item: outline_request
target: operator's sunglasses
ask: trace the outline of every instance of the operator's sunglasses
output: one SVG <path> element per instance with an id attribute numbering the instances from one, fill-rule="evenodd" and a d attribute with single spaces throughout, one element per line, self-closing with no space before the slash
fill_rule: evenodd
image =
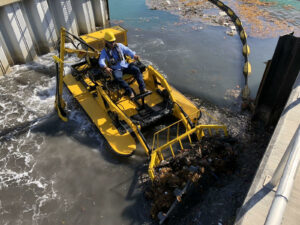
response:
<path id="1" fill-rule="evenodd" d="M 106 41 L 107 44 L 113 45 L 115 42 L 116 41 L 108 42 L 110 41 Z"/>

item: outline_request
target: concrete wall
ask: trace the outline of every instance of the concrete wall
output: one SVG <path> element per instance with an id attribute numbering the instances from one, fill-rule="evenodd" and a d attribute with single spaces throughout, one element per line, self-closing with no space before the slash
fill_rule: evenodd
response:
<path id="1" fill-rule="evenodd" d="M 109 12 L 108 1 L 106 0 L 91 0 L 93 8 L 94 16 L 95 14 L 95 19 L 96 27 L 107 27 L 109 24 L 109 20 L 110 20 L 109 16 Z"/>
<path id="2" fill-rule="evenodd" d="M 71 4 L 71 0 L 54 0 L 56 1 L 51 1 L 50 5 L 48 0 L 48 3 L 52 13 L 53 13 L 53 18 L 55 18 L 55 22 L 58 34 L 59 32 L 59 28 L 62 26 L 66 28 L 66 30 L 76 35 L 78 35 L 77 19 L 76 18 Z"/>
<path id="3" fill-rule="evenodd" d="M 13 62 L 8 52 L 8 49 L 6 47 L 3 36 L 2 37 L 2 33 L 0 30 L 0 76 L 3 75 L 9 70 L 10 64 L 11 63 Z"/>
<path id="4" fill-rule="evenodd" d="M 77 19 L 78 31 L 80 35 L 92 32 L 96 30 L 95 21 L 92 5 L 91 1 L 89 0 L 72 0 L 72 6 L 74 10 L 75 15 Z"/>
<path id="5" fill-rule="evenodd" d="M 29 30 L 27 26 L 25 18 L 22 12 L 20 3 L 14 3 L 0 8 L 0 15 L 1 23 L 0 30 L 1 32 L 8 50 L 15 64 L 21 64 L 33 60 L 36 54 L 33 43 Z"/>
<path id="6" fill-rule="evenodd" d="M 291 34 L 289 34 L 280 37 L 278 42 L 273 56 L 271 61 L 268 65 L 265 72 L 256 97 L 255 104 L 255 110 L 254 114 L 253 119 L 257 119 L 261 120 L 268 126 L 275 126 L 277 123 L 284 107 L 292 90 L 292 88 L 300 70 L 300 38 L 296 37 Z"/>
<path id="7" fill-rule="evenodd" d="M 35 38 L 36 46 L 36 50 L 39 55 L 44 54 L 50 51 L 55 45 L 58 38 L 58 34 L 55 25 L 55 21 L 53 16 L 48 5 L 47 0 L 25 0 L 23 1 L 25 12 L 27 15 L 29 23 L 32 28 L 33 35 Z"/>
<path id="8" fill-rule="evenodd" d="M 0 31 L 0 75 L 4 74 L 8 71 L 10 66 L 24 63 L 32 61 L 38 55 L 44 54 L 54 49 L 58 40 L 60 27 L 63 26 L 70 32 L 76 35 L 79 35 L 96 31 L 96 27 L 105 27 L 109 24 L 108 0 L 0 0 L 0 18 L 1 22 Z"/>

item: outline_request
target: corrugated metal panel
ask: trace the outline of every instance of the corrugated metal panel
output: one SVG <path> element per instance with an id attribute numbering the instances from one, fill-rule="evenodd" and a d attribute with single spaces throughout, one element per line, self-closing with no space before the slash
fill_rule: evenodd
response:
<path id="1" fill-rule="evenodd" d="M 9 63 L 6 56 L 4 52 L 4 50 L 0 42 L 0 75 L 4 75 L 7 71 L 9 68 Z"/>

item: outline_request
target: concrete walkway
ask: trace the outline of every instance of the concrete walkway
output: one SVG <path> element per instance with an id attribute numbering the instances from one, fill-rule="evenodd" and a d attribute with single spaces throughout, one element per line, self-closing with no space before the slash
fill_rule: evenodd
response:
<path id="1" fill-rule="evenodd" d="M 290 200 L 287 206 L 283 219 L 282 224 L 285 225 L 299 225 L 300 223 L 300 174 L 299 169 L 298 171 L 293 188 L 290 198 Z"/>
<path id="2" fill-rule="evenodd" d="M 288 146 L 300 123 L 300 73 L 299 73 L 291 94 L 274 132 L 261 163 L 241 209 L 239 211 L 235 223 L 237 225 L 262 225 L 264 224 L 276 192 L 264 186 L 269 179 L 273 174 L 280 160 Z M 298 169 L 292 192 L 286 209 L 284 215 L 282 223 L 284 225 L 300 225 L 300 170 Z"/>

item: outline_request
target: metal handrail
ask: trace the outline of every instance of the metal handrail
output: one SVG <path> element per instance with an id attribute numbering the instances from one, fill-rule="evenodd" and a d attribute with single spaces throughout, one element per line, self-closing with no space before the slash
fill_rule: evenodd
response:
<path id="1" fill-rule="evenodd" d="M 299 125 L 289 145 L 282 158 L 275 171 L 272 179 L 269 183 L 275 187 L 278 183 L 280 178 L 280 182 L 274 198 L 264 225 L 281 225 L 283 215 L 291 192 L 299 163 L 300 159 L 300 125 Z"/>
<path id="2" fill-rule="evenodd" d="M 153 134 L 152 149 L 153 151 L 156 147 L 157 149 L 160 145 L 159 144 L 159 134 L 167 130 L 167 142 L 169 142 L 170 136 L 170 128 L 176 126 L 177 132 L 177 138 L 179 135 L 179 124 L 182 123 L 183 123 L 183 119 L 181 119 L 177 121 L 164 128 L 161 129 Z M 197 115 L 201 113 L 201 110 L 198 110 L 185 117 L 185 119 L 189 118 L 189 117 L 194 115 L 197 114 Z M 196 121 L 195 125 L 196 125 L 198 121 Z M 197 117 L 198 119 L 198 116 Z"/>
<path id="3" fill-rule="evenodd" d="M 148 172 L 151 179 L 153 181 L 155 176 L 154 169 L 164 158 L 163 151 L 167 149 L 169 149 L 172 155 L 172 157 L 175 157 L 175 154 L 172 145 L 176 143 L 180 144 L 181 149 L 183 149 L 182 143 L 181 142 L 183 138 L 189 137 L 194 133 L 196 134 L 199 139 L 205 135 L 203 131 L 203 129 L 208 129 L 209 131 L 207 135 L 212 136 L 211 128 L 212 129 L 214 129 L 219 134 L 219 130 L 223 130 L 225 136 L 228 136 L 227 127 L 224 125 L 198 125 L 190 130 L 189 130 L 164 144 L 153 150 L 152 150 L 150 163 L 149 164 Z M 190 138 L 189 139 L 191 142 Z"/>
<path id="4" fill-rule="evenodd" d="M 166 143 L 168 143 L 170 140 L 170 131 L 171 127 L 175 127 L 175 125 L 177 130 L 176 133 L 176 138 L 178 138 L 179 134 L 179 126 L 181 122 L 182 124 L 184 119 L 181 119 L 177 121 L 166 127 L 161 129 L 153 134 L 152 149 L 152 151 L 160 147 L 159 140 L 159 135 L 163 132 L 167 130 L 167 139 Z M 214 129 L 216 128 L 219 129 L 223 129 L 226 136 L 227 134 L 226 126 L 223 124 L 217 119 L 211 115 L 203 109 L 201 109 L 196 111 L 191 114 L 186 116 L 185 119 L 186 119 L 192 116 L 197 115 L 196 118 L 199 118 L 199 115 L 203 114 L 203 113 L 215 122 L 216 122 L 220 124 L 218 126 L 214 125 L 206 126 L 208 125 L 203 126 L 203 128 L 207 128 L 210 135 L 212 135 L 210 127 Z M 194 122 L 194 126 L 197 126 L 199 121 L 197 120 L 195 121 Z M 186 128 L 185 132 L 189 131 Z M 189 137 L 190 142 L 191 142 L 191 138 Z M 224 129 L 225 127 L 225 131 Z"/>

